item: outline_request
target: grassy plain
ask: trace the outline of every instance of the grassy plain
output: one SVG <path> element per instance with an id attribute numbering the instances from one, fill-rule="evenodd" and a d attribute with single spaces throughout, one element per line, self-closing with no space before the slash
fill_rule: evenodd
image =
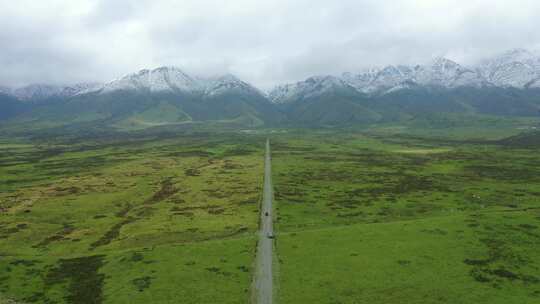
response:
<path id="1" fill-rule="evenodd" d="M 519 133 L 529 122 L 508 122 L 505 128 L 469 126 L 429 129 L 416 125 L 342 129 L 206 132 L 165 133 L 159 136 L 149 132 L 83 138 L 51 137 L 37 141 L 8 139 L 0 142 L 0 303 L 7 298 L 23 303 L 245 303 L 249 301 L 258 224 L 258 214 L 262 183 L 265 137 L 271 137 L 275 194 L 278 303 L 539 303 L 540 297 L 540 157 L 538 148 L 520 144 L 527 136 L 508 141 L 499 139 Z"/>
<path id="2" fill-rule="evenodd" d="M 3 142 L 0 147 L 0 297 L 35 303 L 244 303 L 248 301 L 255 244 L 263 169 L 264 139 L 232 133 L 212 134 L 207 133 L 161 137 L 139 135 L 108 139 L 54 140 L 39 142 Z"/>
<path id="3" fill-rule="evenodd" d="M 518 148 L 495 141 L 458 139 L 454 136 L 430 138 L 417 135 L 322 131 L 312 132 L 298 132 L 273 138 L 273 167 L 277 221 L 277 252 L 279 261 L 279 303 L 540 303 L 540 158 L 537 148 Z"/>

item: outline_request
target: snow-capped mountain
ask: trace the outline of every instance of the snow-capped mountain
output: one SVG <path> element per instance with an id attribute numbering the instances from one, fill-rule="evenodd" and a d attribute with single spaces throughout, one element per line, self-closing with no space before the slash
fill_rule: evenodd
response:
<path id="1" fill-rule="evenodd" d="M 350 73 L 350 72 L 343 73 L 341 78 L 347 83 L 360 91 L 368 93 L 370 89 L 369 90 L 369 85 L 373 83 L 381 71 L 381 68 L 369 68 L 357 74 Z"/>
<path id="2" fill-rule="evenodd" d="M 230 74 L 212 77 L 203 77 L 191 76 L 180 69 L 176 67 L 160 67 L 152 70 L 144 69 L 137 72 L 112 81 L 84 93 L 97 93 L 104 94 L 119 91 L 139 91 L 155 93 L 184 93 L 201 95 L 206 96 L 215 96 L 227 93 L 236 92 L 262 94 L 260 91 L 251 85 Z"/>
<path id="3" fill-rule="evenodd" d="M 540 77 L 540 57 L 529 51 L 522 49 L 516 49 L 506 52 L 501 55 L 482 62 L 478 69 L 481 74 L 491 83 L 496 86 L 505 87 L 525 88 L 530 84 L 536 82 Z"/>
<path id="4" fill-rule="evenodd" d="M 540 88 L 540 56 L 524 49 L 515 49 L 481 62 L 477 65 L 468 67 L 446 58 L 436 58 L 422 65 L 392 65 L 364 70 L 357 73 L 345 73 L 340 76 L 315 76 L 299 82 L 277 86 L 266 95 L 273 103 L 280 103 L 314 97 L 334 91 L 343 91 L 360 93 L 370 95 L 382 95 L 392 92 L 419 87 L 432 87 L 452 89 L 462 87 L 496 87 L 525 89 Z M 205 97 L 213 97 L 229 93 L 244 93 L 264 96 L 265 94 L 253 86 L 230 74 L 213 77 L 202 77 L 190 75 L 176 67 L 165 66 L 154 69 L 144 69 L 104 84 L 87 83 L 65 86 L 42 84 L 34 84 L 15 89 L 0 87 L 0 93 L 11 95 L 20 100 L 41 100 L 53 97 L 70 98 L 78 95 L 93 94 L 105 94 L 118 91 L 135 91 L 155 93 L 163 92 L 189 94 Z"/>
<path id="5" fill-rule="evenodd" d="M 509 51 L 491 59 L 487 60 L 476 66 L 466 67 L 446 58 L 435 58 L 426 64 L 413 66 L 397 65 L 392 65 L 381 68 L 370 68 L 355 74 L 348 72 L 336 78 L 360 92 L 370 95 L 382 95 L 401 90 L 420 86 L 452 89 L 462 87 L 491 87 L 540 88 L 540 57 L 531 52 L 519 49 Z M 292 84 L 279 85 L 269 92 L 270 100 L 276 103 L 282 103 L 291 100 L 305 98 L 318 84 L 310 79 Z"/>
<path id="6" fill-rule="evenodd" d="M 366 93 L 372 94 L 392 92 L 400 89 L 409 88 L 416 85 L 452 88 L 464 86 L 472 86 L 477 87 L 487 84 L 482 75 L 473 69 L 466 68 L 451 60 L 444 58 L 436 58 L 427 64 L 414 66 L 414 67 L 401 65 L 397 66 L 390 66 L 380 69 L 373 69 L 355 75 L 350 73 L 343 74 L 342 79 L 360 91 Z"/>
<path id="7" fill-rule="evenodd" d="M 241 80 L 235 76 L 231 74 L 226 74 L 226 75 L 208 78 L 198 78 L 201 84 L 204 89 L 204 96 L 218 96 L 227 93 L 247 93 L 261 95 L 265 95 L 261 91 L 248 83 Z"/>
<path id="8" fill-rule="evenodd" d="M 327 76 L 313 77 L 301 82 L 291 84 L 281 85 L 270 91 L 269 96 L 272 102 L 281 103 L 295 99 L 308 98 L 315 92 L 321 91 L 322 88 L 329 87 L 328 83 L 332 83 L 335 86 L 353 88 L 358 92 L 368 94 L 383 94 L 417 86 L 433 86 L 450 88 L 469 85 L 472 86 L 479 86 L 483 84 L 484 80 L 478 73 L 473 70 L 465 68 L 450 60 L 443 58 L 438 58 L 426 65 L 412 67 L 401 65 L 395 66 L 391 65 L 383 68 L 372 68 L 357 74 L 349 73 L 345 73 L 340 77 Z M 326 80 L 326 86 L 319 83 L 322 79 Z"/>
<path id="9" fill-rule="evenodd" d="M 464 86 L 471 86 L 478 87 L 485 84 L 484 78 L 477 72 L 472 69 L 466 68 L 451 60 L 444 58 L 437 58 L 430 63 L 431 64 L 415 67 L 415 68 L 412 80 L 413 81 L 420 85 L 440 86 L 441 87 L 452 88 Z"/>
<path id="10" fill-rule="evenodd" d="M 313 98 L 318 97 L 324 94 L 329 94 L 343 92 L 354 92 L 355 88 L 350 85 L 340 78 L 332 76 L 314 76 L 300 82 L 278 86 L 268 93 L 268 97 L 272 102 L 280 104 L 289 102 L 295 100 Z"/>
<path id="11" fill-rule="evenodd" d="M 342 79 L 361 92 L 367 93 L 371 93 L 388 90 L 401 85 L 411 79 L 414 69 L 410 67 L 399 65 L 401 66 L 394 66 L 390 65 L 381 69 L 371 69 L 356 75 L 349 74 L 347 73 L 343 75 Z"/>
<path id="12" fill-rule="evenodd" d="M 393 65 L 334 76 L 328 75 L 310 77 L 302 81 L 278 86 L 266 94 L 244 81 L 230 74 L 207 77 L 191 75 L 176 67 L 164 67 L 143 70 L 103 84 L 87 83 L 65 86 L 37 84 L 15 89 L 0 86 L 0 121 L 43 121 L 50 125 L 64 125 L 94 122 L 100 126 L 104 123 L 111 127 L 132 129 L 181 124 L 215 122 L 239 126 L 258 126 L 266 124 L 288 124 L 325 125 L 396 121 L 438 113 L 455 113 L 529 117 L 538 115 L 540 108 L 537 101 L 540 97 L 540 57 L 525 50 L 514 50 L 472 66 L 464 66 L 447 58 L 436 58 L 420 65 Z"/>
<path id="13" fill-rule="evenodd" d="M 200 91 L 202 88 L 200 82 L 188 75 L 178 68 L 170 67 L 161 67 L 152 70 L 144 69 L 136 73 L 130 74 L 118 79 L 105 84 L 95 89 L 95 91 L 100 91 L 100 93 L 108 93 L 116 91 L 145 90 L 152 92 L 173 92 L 180 91 L 189 92 Z"/>
<path id="14" fill-rule="evenodd" d="M 62 91 L 61 87 L 53 85 L 41 84 L 32 84 L 27 86 L 15 89 L 11 93 L 16 97 L 21 100 L 44 99 L 54 96 L 58 95 Z"/>
<path id="15" fill-rule="evenodd" d="M 81 83 L 68 86 L 63 86 L 61 92 L 60 90 L 59 96 L 66 97 L 71 97 L 85 93 L 93 90 L 96 88 L 101 86 L 101 84 L 99 83 L 94 82 L 91 82 L 87 83 Z"/>
<path id="16" fill-rule="evenodd" d="M 33 84 L 18 88 L 14 89 L 4 88 L 5 89 L 0 88 L 0 91 L 13 96 L 20 100 L 26 101 L 31 100 L 42 100 L 54 97 L 67 98 L 77 95 L 92 89 L 100 85 L 96 83 L 80 83 L 76 84 L 67 86 L 50 85 L 46 84 Z"/>

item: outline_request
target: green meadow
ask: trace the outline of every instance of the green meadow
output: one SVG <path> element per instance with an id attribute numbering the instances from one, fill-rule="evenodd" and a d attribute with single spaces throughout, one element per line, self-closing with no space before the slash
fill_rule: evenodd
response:
<path id="1" fill-rule="evenodd" d="M 500 128 L 457 128 L 424 130 L 418 126 L 384 126 L 344 129 L 216 130 L 157 133 L 138 131 L 89 137 L 52 136 L 39 140 L 8 138 L 0 142 L 0 303 L 178 303 L 249 303 L 251 296 L 264 165 L 264 141 L 271 138 L 276 238 L 275 247 L 275 271 L 276 303 L 539 303 L 540 295 L 540 157 L 535 136 L 523 135 L 506 139 L 521 132 L 519 121 Z"/>
<path id="2" fill-rule="evenodd" d="M 540 159 L 537 148 L 520 148 L 507 145 L 500 141 L 444 139 L 440 137 L 420 137 L 416 135 L 351 132 L 345 133 L 321 131 L 307 133 L 282 135 L 273 142 L 273 168 L 278 231 L 277 252 L 279 263 L 279 303 L 539 303 L 540 297 Z"/>
<path id="3" fill-rule="evenodd" d="M 245 303 L 249 299 L 252 265 L 263 171 L 263 140 L 232 135 L 193 134 L 162 138 L 145 137 L 137 138 L 40 142 L 32 144 L 4 143 L 0 145 L 0 197 L 2 213 L 0 219 L 0 293 L 3 297 L 26 303 L 213 303 Z"/>

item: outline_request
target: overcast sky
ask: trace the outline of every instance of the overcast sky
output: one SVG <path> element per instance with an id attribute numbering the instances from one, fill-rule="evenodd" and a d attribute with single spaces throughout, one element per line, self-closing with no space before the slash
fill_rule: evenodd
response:
<path id="1" fill-rule="evenodd" d="M 346 71 L 356 71 L 368 66 L 400 63 L 409 64 L 424 62 L 436 56 L 443 56 L 467 64 L 508 49 L 517 47 L 535 50 L 540 46 L 540 1 L 534 0 L 277 0 L 270 1 L 244 0 L 211 1 L 207 0 L 100 0 L 0 0 L 0 85 L 18 86 L 30 83 L 72 83 L 82 81 L 108 81 L 143 68 L 150 68 L 166 65 L 176 65 L 190 73 L 205 74 L 232 73 L 262 88 L 268 88 L 277 83 L 299 80 L 315 74 L 336 74 Z"/>

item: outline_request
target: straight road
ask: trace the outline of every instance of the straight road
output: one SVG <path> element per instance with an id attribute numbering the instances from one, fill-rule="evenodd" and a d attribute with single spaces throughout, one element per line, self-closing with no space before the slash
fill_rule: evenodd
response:
<path id="1" fill-rule="evenodd" d="M 255 303 L 260 304 L 271 304 L 273 300 L 273 276 L 272 271 L 273 249 L 273 222 L 272 209 L 273 191 L 271 177 L 271 168 L 270 143 L 267 138 L 266 144 L 265 167 L 263 193 L 263 197 L 260 216 L 260 226 L 259 239 L 257 248 L 256 267 L 254 282 L 254 295 Z"/>

